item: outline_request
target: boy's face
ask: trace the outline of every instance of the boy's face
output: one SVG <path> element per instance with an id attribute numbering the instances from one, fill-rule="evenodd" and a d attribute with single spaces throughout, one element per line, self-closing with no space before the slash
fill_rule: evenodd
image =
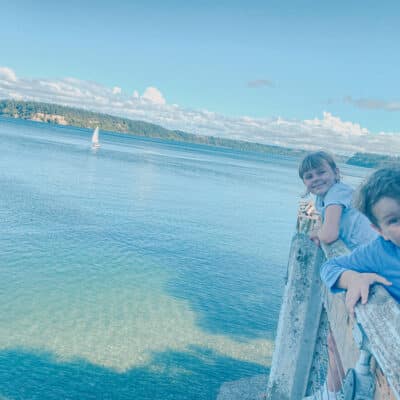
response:
<path id="1" fill-rule="evenodd" d="M 374 228 L 383 236 L 384 240 L 388 240 L 400 247 L 400 201 L 390 197 L 383 197 L 373 206 L 372 211 L 378 222 L 379 226 Z"/>

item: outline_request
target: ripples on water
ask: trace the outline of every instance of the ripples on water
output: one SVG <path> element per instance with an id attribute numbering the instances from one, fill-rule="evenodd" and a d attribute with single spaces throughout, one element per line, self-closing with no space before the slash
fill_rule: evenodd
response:
<path id="1" fill-rule="evenodd" d="M 222 383 L 268 372 L 274 334 L 298 198 L 302 190 L 294 161 L 190 145 L 170 144 L 109 133 L 101 133 L 102 148 L 94 153 L 90 148 L 91 132 L 81 129 L 54 127 L 36 123 L 0 119 L 0 193 L 2 230 L 0 264 L 0 397 L 28 399 L 215 399 Z M 361 169 L 351 179 L 358 181 L 364 173 Z"/>

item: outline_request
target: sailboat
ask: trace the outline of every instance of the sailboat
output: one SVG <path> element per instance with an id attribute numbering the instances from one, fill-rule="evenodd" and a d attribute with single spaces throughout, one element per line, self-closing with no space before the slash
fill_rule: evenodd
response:
<path id="1" fill-rule="evenodd" d="M 94 131 L 93 130 L 92 141 L 92 148 L 95 149 L 99 148 L 100 147 L 99 138 L 99 127 L 96 127 Z"/>

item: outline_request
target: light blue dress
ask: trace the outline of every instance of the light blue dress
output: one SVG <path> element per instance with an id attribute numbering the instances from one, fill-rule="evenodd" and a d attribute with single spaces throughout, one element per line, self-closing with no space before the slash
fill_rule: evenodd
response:
<path id="1" fill-rule="evenodd" d="M 325 210 L 330 205 L 342 205 L 342 213 L 340 222 L 339 237 L 346 245 L 351 250 L 362 244 L 368 243 L 377 238 L 378 234 L 373 230 L 367 217 L 365 216 L 352 205 L 354 190 L 349 186 L 343 183 L 339 182 L 334 184 L 324 196 L 316 196 L 315 207 L 321 215 L 323 221 L 325 218 Z"/>

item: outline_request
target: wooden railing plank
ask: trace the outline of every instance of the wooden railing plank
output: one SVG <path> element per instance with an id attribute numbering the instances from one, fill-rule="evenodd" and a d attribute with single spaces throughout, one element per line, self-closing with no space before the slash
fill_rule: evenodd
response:
<path id="1" fill-rule="evenodd" d="M 384 374 L 397 398 L 400 399 L 400 306 L 388 293 L 382 286 L 376 285 L 371 290 L 368 303 L 364 305 L 358 305 L 356 308 L 356 316 L 368 340 L 368 349 L 372 353 Z"/>

